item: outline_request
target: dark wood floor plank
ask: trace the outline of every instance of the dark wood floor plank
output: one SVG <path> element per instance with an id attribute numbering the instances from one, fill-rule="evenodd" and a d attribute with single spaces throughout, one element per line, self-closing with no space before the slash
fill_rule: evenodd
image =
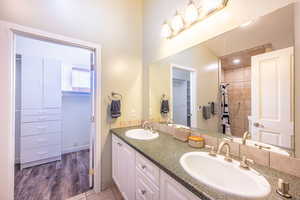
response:
<path id="1" fill-rule="evenodd" d="M 89 177 L 88 173 L 89 169 L 89 150 L 84 150 L 82 151 L 76 152 L 63 155 L 61 161 L 58 161 L 20 170 L 20 166 L 16 164 L 15 171 L 15 200 L 64 200 L 68 198 L 79 194 L 85 192 L 89 190 Z"/>

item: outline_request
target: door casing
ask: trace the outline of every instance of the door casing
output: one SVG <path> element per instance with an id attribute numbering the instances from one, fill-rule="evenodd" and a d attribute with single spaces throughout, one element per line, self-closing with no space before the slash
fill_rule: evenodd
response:
<path id="1" fill-rule="evenodd" d="M 14 200 L 14 171 L 15 149 L 15 132 L 14 128 L 15 118 L 15 43 L 15 35 L 21 35 L 37 39 L 53 42 L 60 44 L 78 47 L 88 49 L 95 52 L 95 74 L 96 78 L 95 103 L 96 104 L 95 111 L 95 123 L 96 127 L 95 142 L 94 165 L 94 192 L 101 192 L 101 45 L 94 43 L 88 42 L 73 38 L 23 26 L 4 21 L 0 21 L 0 41 L 1 45 L 0 50 L 1 57 L 0 62 L 1 70 L 0 68 L 1 80 L 2 100 L 0 103 L 1 112 L 0 129 L 1 133 L 0 138 L 0 143 L 2 147 L 0 155 L 1 162 L 0 177 L 0 199 Z"/>

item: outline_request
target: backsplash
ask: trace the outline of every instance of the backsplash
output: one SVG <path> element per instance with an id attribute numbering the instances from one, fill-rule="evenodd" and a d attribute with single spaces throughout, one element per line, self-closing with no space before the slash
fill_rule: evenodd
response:
<path id="1" fill-rule="evenodd" d="M 269 167 L 295 176 L 300 177 L 300 159 L 290 157 L 276 153 L 250 146 L 243 145 L 235 142 L 228 141 L 231 148 L 231 155 L 241 158 L 244 156 L 255 161 L 255 163 L 261 165 Z M 205 138 L 205 144 L 217 148 L 220 143 L 224 140 L 224 138 L 220 138 L 201 133 L 196 131 L 192 131 L 192 135 L 196 135 Z M 152 123 L 154 129 L 160 131 L 173 135 L 173 134 L 176 129 L 170 126 L 156 122 Z"/>

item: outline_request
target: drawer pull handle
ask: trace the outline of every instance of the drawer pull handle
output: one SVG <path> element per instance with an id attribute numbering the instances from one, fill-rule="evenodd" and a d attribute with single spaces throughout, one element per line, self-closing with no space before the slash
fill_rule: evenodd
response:
<path id="1" fill-rule="evenodd" d="M 142 165 L 141 167 L 144 171 L 147 167 L 146 165 Z"/>
<path id="2" fill-rule="evenodd" d="M 140 190 L 140 192 L 143 196 L 144 195 L 146 194 L 146 190 Z"/>
<path id="3" fill-rule="evenodd" d="M 41 127 L 43 126 L 37 128 L 40 129 L 46 129 L 48 127 L 45 126 Z"/>
<path id="4" fill-rule="evenodd" d="M 48 152 L 39 152 L 36 154 L 40 155 L 44 155 L 50 153 Z"/>
<path id="5" fill-rule="evenodd" d="M 116 143 L 120 146 L 122 146 L 122 143 Z"/>
<path id="6" fill-rule="evenodd" d="M 46 142 L 48 140 L 44 139 L 37 139 L 37 142 Z"/>

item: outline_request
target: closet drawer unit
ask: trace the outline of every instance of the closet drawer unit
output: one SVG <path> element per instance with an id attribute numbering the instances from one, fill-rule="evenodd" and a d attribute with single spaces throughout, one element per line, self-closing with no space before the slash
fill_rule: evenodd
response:
<path id="1" fill-rule="evenodd" d="M 61 114 L 47 114 L 42 115 L 22 115 L 21 120 L 21 122 L 26 123 L 34 122 L 45 121 L 54 121 L 61 120 Z"/>
<path id="2" fill-rule="evenodd" d="M 156 166 L 150 161 L 142 156 L 141 154 L 137 153 L 136 154 L 136 168 L 145 176 L 150 180 L 156 185 L 158 186 L 159 184 L 159 168 Z"/>
<path id="3" fill-rule="evenodd" d="M 56 145 L 61 145 L 61 133 L 54 133 L 52 134 L 44 134 L 40 135 L 30 136 L 21 137 L 21 151 L 26 151 L 24 150 L 31 149 L 41 147 Z"/>
<path id="4" fill-rule="evenodd" d="M 26 123 L 22 123 L 21 126 L 21 136 L 40 135 L 40 134 L 55 133 L 61 132 L 61 121 L 48 121 L 46 122 L 40 122 Z"/>
<path id="5" fill-rule="evenodd" d="M 159 190 L 157 186 L 150 182 L 141 174 L 140 170 L 136 170 L 136 181 L 135 194 L 136 200 L 159 200 Z"/>
<path id="6" fill-rule="evenodd" d="M 56 114 L 61 114 L 61 109 L 26 109 L 28 110 L 23 110 L 21 111 L 22 115 L 46 115 L 51 114 L 49 115 Z"/>
<path id="7" fill-rule="evenodd" d="M 21 151 L 21 163 L 25 163 L 37 161 L 50 158 L 55 157 L 61 156 L 61 146 L 59 145 L 52 145 L 54 146 L 42 147 L 32 149 L 28 149 L 23 151 Z"/>

